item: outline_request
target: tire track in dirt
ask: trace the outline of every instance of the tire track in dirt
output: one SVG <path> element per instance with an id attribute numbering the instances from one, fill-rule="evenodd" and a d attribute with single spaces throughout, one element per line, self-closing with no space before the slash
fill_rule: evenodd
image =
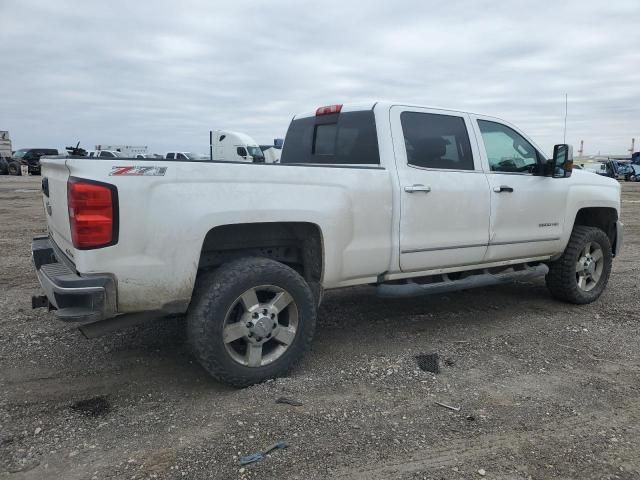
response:
<path id="1" fill-rule="evenodd" d="M 576 447 L 591 443 L 594 430 L 607 429 L 613 426 L 623 426 L 631 433 L 640 434 L 638 405 L 632 404 L 603 416 L 601 411 L 595 411 L 573 418 L 568 418 L 546 423 L 540 428 L 533 431 L 515 431 L 486 434 L 472 438 L 459 438 L 448 441 L 446 447 L 430 448 L 419 451 L 425 458 L 416 458 L 418 452 L 413 453 L 411 458 L 404 461 L 395 460 L 370 467 L 359 468 L 356 473 L 355 464 L 338 470 L 332 474 L 336 478 L 355 480 L 368 480 L 396 478 L 400 475 L 421 473 L 464 464 L 486 465 L 488 459 L 494 456 L 523 449 L 527 445 L 543 445 L 553 441 L 570 442 Z M 640 474 L 640 469 L 633 472 Z"/>

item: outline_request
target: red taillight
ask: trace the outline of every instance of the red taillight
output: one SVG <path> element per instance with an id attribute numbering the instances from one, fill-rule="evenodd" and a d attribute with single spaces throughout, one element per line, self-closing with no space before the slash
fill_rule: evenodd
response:
<path id="1" fill-rule="evenodd" d="M 75 248 L 83 249 L 99 248 L 117 243 L 117 191 L 114 186 L 80 179 L 70 178 L 68 182 L 68 209 L 72 241 Z"/>
<path id="2" fill-rule="evenodd" d="M 337 105 L 333 105 L 320 107 L 316 110 L 316 116 L 317 116 L 340 113 L 342 106 L 341 104 Z"/>

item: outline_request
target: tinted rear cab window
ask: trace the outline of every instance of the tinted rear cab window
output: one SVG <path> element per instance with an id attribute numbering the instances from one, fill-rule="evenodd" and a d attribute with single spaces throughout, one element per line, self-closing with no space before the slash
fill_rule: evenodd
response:
<path id="1" fill-rule="evenodd" d="M 401 120 L 409 165 L 425 168 L 441 169 L 474 170 L 474 162 L 469 138 L 464 119 L 458 116 L 415 112 L 402 112 Z"/>
<path id="2" fill-rule="evenodd" d="M 291 121 L 285 140 L 280 163 L 299 164 L 304 164 L 379 165 L 380 161 L 378 147 L 377 135 L 373 111 L 369 110 L 301 118 Z"/>

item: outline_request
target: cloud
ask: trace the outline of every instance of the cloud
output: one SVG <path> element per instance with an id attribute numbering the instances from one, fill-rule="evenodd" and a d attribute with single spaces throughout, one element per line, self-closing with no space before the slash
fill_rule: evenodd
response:
<path id="1" fill-rule="evenodd" d="M 16 148 L 31 146 L 63 146 L 80 140 L 87 148 L 100 143 L 147 144 L 159 153 L 173 148 L 206 152 L 209 128 L 238 129 L 265 143 L 283 135 L 293 114 L 325 104 L 371 100 L 398 100 L 403 102 L 459 108 L 502 117 L 522 127 L 549 153 L 553 144 L 561 142 L 565 92 L 569 94 L 568 141 L 577 145 L 584 138 L 586 152 L 624 153 L 632 136 L 640 137 L 640 85 L 636 72 L 640 59 L 639 3 L 635 0 L 610 2 L 590 1 L 473 1 L 444 2 L 431 0 L 397 2 L 332 0 L 323 2 L 267 1 L 210 2 L 203 0 L 140 2 L 113 0 L 108 2 L 21 0 L 0 1 L 0 57 L 4 66 L 0 79 L 0 129 L 10 129 Z"/>

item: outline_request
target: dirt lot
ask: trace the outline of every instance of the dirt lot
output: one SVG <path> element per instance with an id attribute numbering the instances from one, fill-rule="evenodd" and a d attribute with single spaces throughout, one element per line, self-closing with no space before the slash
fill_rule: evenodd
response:
<path id="1" fill-rule="evenodd" d="M 483 478 L 501 479 L 540 478 L 640 478 L 640 289 L 640 183 L 623 185 L 623 220 L 626 225 L 625 250 L 616 261 L 609 286 L 600 301 L 588 306 L 574 306 L 552 301 L 541 281 L 407 300 L 380 300 L 371 289 L 353 289 L 328 294 L 321 309 L 315 347 L 290 377 L 238 391 L 213 382 L 189 355 L 180 319 L 150 323 L 95 340 L 86 340 L 73 326 L 60 323 L 43 310 L 31 310 L 30 297 L 40 291 L 30 263 L 30 237 L 43 231 L 43 211 L 39 193 L 39 177 L 0 177 L 0 478 L 31 479 L 175 478 L 346 479 Z M 290 448 L 274 452 L 265 461 L 240 469 L 237 456 L 253 453 L 280 439 L 289 442 Z M 422 372 L 416 365 L 415 354 L 438 352 L 443 366 L 439 375 Z M 298 399 L 302 407 L 274 403 L 281 396 Z M 434 404 L 434 400 L 461 407 L 459 413 Z"/>

